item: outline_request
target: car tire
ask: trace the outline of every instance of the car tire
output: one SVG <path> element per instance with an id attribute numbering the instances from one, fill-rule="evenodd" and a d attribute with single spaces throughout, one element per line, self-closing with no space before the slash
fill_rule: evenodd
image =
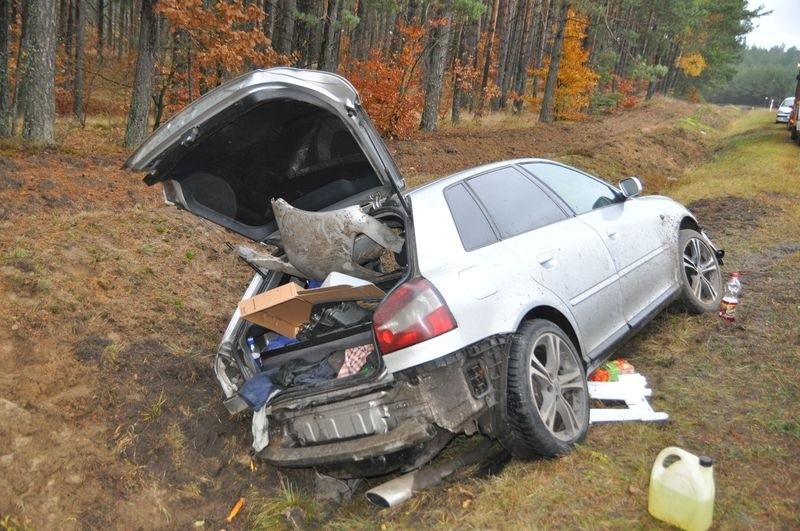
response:
<path id="1" fill-rule="evenodd" d="M 699 314 L 718 310 L 722 296 L 722 272 L 714 250 L 702 235 L 695 230 L 685 229 L 680 231 L 679 241 L 680 261 L 681 300 L 684 306 L 690 313 Z"/>
<path id="2" fill-rule="evenodd" d="M 521 459 L 532 459 L 538 457 L 556 457 L 569 452 L 574 445 L 583 441 L 589 427 L 589 397 L 584 365 L 571 339 L 557 326 L 550 321 L 535 319 L 523 323 L 513 338 L 509 354 L 509 361 L 506 400 L 506 432 L 499 440 L 514 457 Z"/>

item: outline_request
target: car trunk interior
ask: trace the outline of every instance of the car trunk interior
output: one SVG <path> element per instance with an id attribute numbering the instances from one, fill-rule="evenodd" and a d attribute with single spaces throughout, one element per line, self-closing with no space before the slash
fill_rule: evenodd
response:
<path id="1" fill-rule="evenodd" d="M 242 103 L 245 113 L 233 108 L 221 113 L 214 123 L 208 123 L 201 129 L 211 131 L 183 143 L 180 152 L 165 154 L 154 175 L 148 176 L 146 183 L 165 182 L 168 199 L 199 215 L 256 241 L 262 240 L 276 229 L 275 218 L 269 204 L 270 200 L 279 198 L 298 208 L 315 212 L 358 198 L 364 198 L 388 187 L 378 176 L 353 135 L 336 115 L 318 106 L 294 100 Z"/>
<path id="2" fill-rule="evenodd" d="M 367 296 L 345 296 L 342 301 L 335 299 L 313 304 L 302 322 L 297 322 L 292 334 L 282 328 L 272 329 L 265 325 L 265 321 L 245 315 L 235 341 L 236 357 L 253 373 L 251 377 L 268 374 L 271 381 L 280 391 L 274 398 L 275 403 L 292 396 L 330 390 L 375 378 L 383 372 L 383 363 L 373 343 L 372 315 L 385 295 L 406 278 L 408 271 L 405 243 L 398 252 L 383 247 L 379 256 L 367 253 L 368 259 L 357 264 L 375 275 L 367 280 L 356 279 L 334 271 L 329 278 L 358 280 L 372 290 Z M 318 288 L 321 279 L 310 279 L 276 271 L 270 271 L 261 285 L 261 294 L 255 295 L 253 299 L 269 292 L 285 291 L 288 283 L 295 283 L 291 292 L 298 291 L 300 296 L 329 288 Z M 405 224 L 400 210 L 384 209 L 377 214 L 368 207 L 363 209 L 371 211 L 382 224 L 404 241 L 405 235 Z M 279 243 L 272 253 L 280 257 L 283 251 Z M 246 389 L 252 385 L 243 381 L 240 387 Z"/>

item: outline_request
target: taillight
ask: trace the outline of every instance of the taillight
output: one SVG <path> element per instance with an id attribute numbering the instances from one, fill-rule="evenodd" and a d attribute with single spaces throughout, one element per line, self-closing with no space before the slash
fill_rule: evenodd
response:
<path id="1" fill-rule="evenodd" d="M 384 300 L 375 312 L 373 318 L 373 325 L 380 353 L 385 354 L 422 342 L 457 328 L 455 320 L 439 293 L 431 283 L 423 278 L 417 278 L 399 286 Z"/>

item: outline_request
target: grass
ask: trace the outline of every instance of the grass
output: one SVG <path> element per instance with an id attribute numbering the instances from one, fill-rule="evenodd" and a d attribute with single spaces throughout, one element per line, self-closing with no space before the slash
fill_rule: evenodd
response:
<path id="1" fill-rule="evenodd" d="M 512 461 L 499 475 L 489 479 L 461 478 L 423 492 L 399 507 L 377 510 L 358 497 L 334 510 L 326 529 L 452 529 L 589 528 L 593 529 L 668 528 L 647 514 L 647 497 L 650 469 L 657 453 L 668 445 L 714 456 L 717 493 L 714 526 L 721 529 L 800 527 L 800 473 L 795 465 L 800 455 L 800 417 L 795 406 L 800 396 L 800 376 L 797 369 L 798 340 L 800 253 L 800 150 L 788 141 L 788 132 L 770 123 L 764 112 L 754 111 L 744 115 L 724 131 L 709 130 L 720 142 L 714 158 L 672 182 L 666 193 L 686 203 L 703 199 L 714 205 L 731 197 L 745 199 L 734 206 L 758 206 L 758 215 L 745 226 L 735 212 L 717 212 L 735 225 L 721 232 L 719 243 L 729 251 L 726 270 L 742 270 L 745 287 L 738 321 L 731 325 L 711 315 L 691 316 L 672 311 L 661 315 L 618 353 L 646 375 L 654 390 L 653 408 L 671 414 L 666 423 L 625 423 L 593 426 L 586 443 L 562 459 L 526 462 Z M 264 501 L 266 507 L 285 507 L 285 500 Z M 680 127 L 709 129 L 691 119 Z M 290 492 L 292 504 L 301 504 L 296 493 Z"/>
<path id="2" fill-rule="evenodd" d="M 281 477 L 278 495 L 266 499 L 259 493 L 255 492 L 248 498 L 255 501 L 247 519 L 249 529 L 265 530 L 306 528 L 307 525 L 317 521 L 320 513 L 320 503 L 307 494 L 300 492 L 286 477 Z"/>
<path id="3" fill-rule="evenodd" d="M 731 195 L 742 197 L 752 197 L 766 193 L 789 194 L 797 193 L 796 179 L 800 172 L 800 160 L 785 128 L 771 123 L 764 125 L 765 113 L 754 110 L 736 122 L 721 143 L 716 156 L 712 162 L 699 167 L 672 185 L 667 191 L 672 197 L 687 203 L 701 198 Z"/>
<path id="4" fill-rule="evenodd" d="M 4 515 L 0 514 L 0 530 L 5 531 L 25 531 L 33 528 L 27 525 L 18 519 L 13 517 L 9 515 Z"/>
<path id="5" fill-rule="evenodd" d="M 152 421 L 160 417 L 163 411 L 163 408 L 167 401 L 166 397 L 162 391 L 157 399 L 150 403 L 141 414 L 143 420 L 148 421 Z"/>

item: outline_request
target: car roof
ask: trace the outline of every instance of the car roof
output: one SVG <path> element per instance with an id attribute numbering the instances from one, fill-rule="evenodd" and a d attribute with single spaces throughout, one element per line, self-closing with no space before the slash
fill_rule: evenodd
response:
<path id="1" fill-rule="evenodd" d="M 454 183 L 461 181 L 470 177 L 484 173 L 488 171 L 504 167 L 529 163 L 544 163 L 555 164 L 565 166 L 564 164 L 553 160 L 531 157 L 504 160 L 473 167 L 439 178 L 418 186 L 408 191 L 406 195 L 412 198 L 416 195 L 428 194 L 445 188 Z"/>

